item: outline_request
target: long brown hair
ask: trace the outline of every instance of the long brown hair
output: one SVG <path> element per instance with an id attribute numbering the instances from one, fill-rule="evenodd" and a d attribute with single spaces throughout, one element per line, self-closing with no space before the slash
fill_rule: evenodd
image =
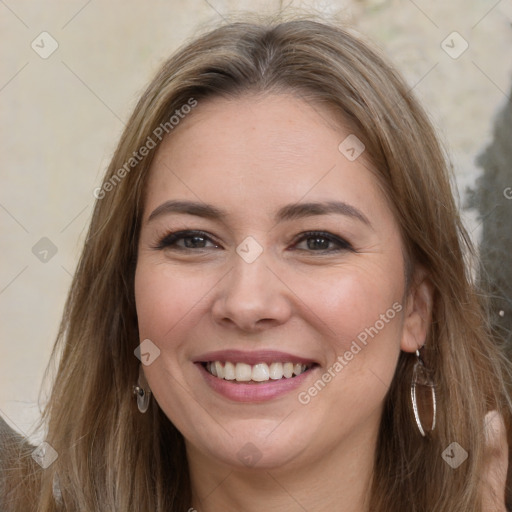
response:
<path id="1" fill-rule="evenodd" d="M 121 511 L 144 512 L 185 511 L 190 508 L 190 486 L 183 438 L 154 402 L 146 415 L 139 414 L 131 390 L 137 379 L 139 362 L 133 353 L 139 342 L 134 294 L 134 275 L 145 184 L 155 149 L 139 159 L 140 151 L 163 125 L 171 138 L 175 126 L 169 121 L 176 111 L 214 96 L 235 97 L 251 92 L 287 91 L 333 111 L 366 146 L 366 156 L 400 224 L 410 269 L 420 264 L 427 270 L 434 290 L 433 319 L 426 343 L 425 359 L 434 373 L 438 399 L 437 428 L 425 439 L 416 431 L 410 404 L 411 354 L 402 353 L 385 403 L 369 502 L 369 511 L 481 512 L 481 483 L 484 461 L 483 417 L 490 408 L 501 412 L 508 428 L 511 424 L 510 368 L 488 326 L 486 316 L 469 271 L 468 255 L 475 255 L 453 199 L 446 158 L 429 120 L 402 79 L 378 52 L 348 29 L 311 19 L 296 19 L 289 21 L 234 22 L 212 30 L 182 48 L 164 64 L 139 101 L 120 140 L 99 192 L 83 252 L 72 284 L 52 359 L 59 363 L 50 398 L 42 419 L 48 430 L 46 440 L 60 454 L 54 463 L 44 471 L 32 462 L 28 453 L 22 457 L 18 476 L 11 481 L 11 510 L 48 512 L 56 510 Z M 470 454 L 466 462 L 454 471 L 440 455 L 454 440 Z M 52 490 L 58 478 L 63 508 L 56 503 Z"/>

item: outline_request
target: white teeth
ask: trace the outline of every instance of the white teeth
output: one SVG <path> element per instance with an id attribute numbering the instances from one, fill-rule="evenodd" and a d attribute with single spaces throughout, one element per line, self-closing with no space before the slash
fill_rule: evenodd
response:
<path id="1" fill-rule="evenodd" d="M 269 379 L 269 368 L 267 364 L 265 363 L 259 363 L 261 364 L 257 364 L 252 367 L 252 380 L 258 382 L 268 381 Z"/>
<path id="2" fill-rule="evenodd" d="M 238 363 L 214 361 L 206 363 L 206 368 L 209 373 L 218 378 L 226 380 L 235 380 L 239 382 L 265 382 L 271 380 L 279 380 L 283 378 L 289 378 L 300 375 L 310 368 L 311 365 L 287 362 L 288 363 L 274 362 L 269 365 L 266 363 L 259 363 L 255 365 L 251 365 L 244 363 Z"/>
<path id="3" fill-rule="evenodd" d="M 282 378 L 283 378 L 283 364 L 279 362 L 272 362 L 269 368 L 269 375 L 270 379 L 274 380 L 278 380 Z"/>
<path id="4" fill-rule="evenodd" d="M 285 363 L 283 366 L 283 373 L 285 378 L 291 378 L 293 375 L 293 371 L 294 367 L 293 363 Z"/>
<path id="5" fill-rule="evenodd" d="M 224 379 L 227 380 L 234 380 L 236 379 L 235 366 L 234 364 L 230 362 L 226 362 L 224 366 Z"/>
<path id="6" fill-rule="evenodd" d="M 224 378 L 224 370 L 222 364 L 218 361 L 217 360 L 214 364 L 215 370 L 218 378 Z"/>
<path id="7" fill-rule="evenodd" d="M 235 367 L 235 377 L 237 381 L 250 381 L 252 377 L 252 370 L 251 365 L 250 365 L 243 363 L 237 363 Z"/>

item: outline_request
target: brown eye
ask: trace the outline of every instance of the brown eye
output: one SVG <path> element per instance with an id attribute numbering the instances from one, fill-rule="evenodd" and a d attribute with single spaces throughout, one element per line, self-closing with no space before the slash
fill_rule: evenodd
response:
<path id="1" fill-rule="evenodd" d="M 199 231 L 192 231 L 189 230 L 185 231 L 181 231 L 168 234 L 161 239 L 155 249 L 167 249 L 186 250 L 215 248 L 219 248 L 206 233 Z"/>
<path id="2" fill-rule="evenodd" d="M 347 241 L 332 234 L 324 232 L 307 232 L 301 234 L 299 239 L 295 242 L 294 247 L 297 250 L 304 250 L 312 252 L 335 252 L 348 250 L 353 251 L 352 246 Z"/>

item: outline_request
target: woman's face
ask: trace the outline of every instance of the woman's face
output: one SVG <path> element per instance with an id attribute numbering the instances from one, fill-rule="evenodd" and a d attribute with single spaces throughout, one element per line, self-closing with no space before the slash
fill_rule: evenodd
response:
<path id="1" fill-rule="evenodd" d="M 404 300 L 405 287 L 401 237 L 396 222 L 362 154 L 353 136 L 339 146 L 351 133 L 340 128 L 328 110 L 311 105 L 294 96 L 285 94 L 201 101 L 160 146 L 151 167 L 140 238 L 135 288 L 141 342 L 147 339 L 144 372 L 159 406 L 185 437 L 189 456 L 239 467 L 298 467 L 359 446 L 374 446 L 383 402 L 393 376 L 400 349 L 413 351 L 421 344 Z"/>

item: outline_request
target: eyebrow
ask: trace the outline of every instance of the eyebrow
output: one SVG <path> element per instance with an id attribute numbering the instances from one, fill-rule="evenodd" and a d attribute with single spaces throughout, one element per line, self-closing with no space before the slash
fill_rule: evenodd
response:
<path id="1" fill-rule="evenodd" d="M 320 202 L 298 203 L 286 205 L 280 208 L 275 216 L 275 221 L 280 222 L 294 220 L 312 216 L 316 216 L 332 214 L 340 214 L 360 221 L 370 227 L 373 227 L 367 217 L 359 210 L 350 204 L 340 201 L 328 201 L 324 202 Z M 206 203 L 184 200 L 168 200 L 156 208 L 150 215 L 148 219 L 148 223 L 161 216 L 169 214 L 185 214 L 192 215 L 213 220 L 226 220 L 229 216 L 227 212 L 215 206 Z"/>

